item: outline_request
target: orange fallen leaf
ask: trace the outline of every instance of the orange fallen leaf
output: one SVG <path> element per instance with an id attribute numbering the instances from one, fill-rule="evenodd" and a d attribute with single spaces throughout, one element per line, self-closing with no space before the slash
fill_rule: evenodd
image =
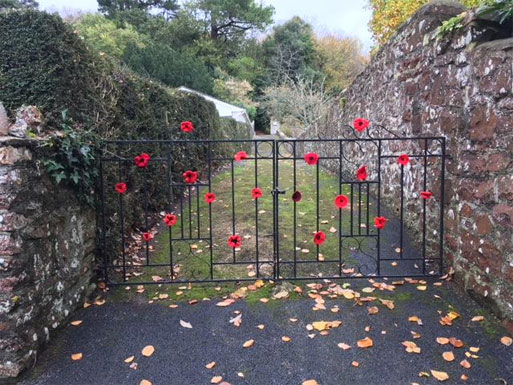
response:
<path id="1" fill-rule="evenodd" d="M 450 362 L 454 361 L 455 357 L 453 352 L 451 351 L 447 351 L 442 354 L 442 356 L 446 361 Z"/>
<path id="2" fill-rule="evenodd" d="M 431 373 L 437 380 L 442 382 L 447 380 L 449 379 L 449 375 L 445 372 L 441 371 L 431 370 Z"/>
<path id="3" fill-rule="evenodd" d="M 124 362 L 128 364 L 132 362 L 135 358 L 136 357 L 132 355 L 132 356 L 129 357 L 124 360 Z"/>
<path id="4" fill-rule="evenodd" d="M 221 307 L 226 307 L 231 305 L 236 301 L 233 299 L 229 298 L 225 300 L 217 303 L 216 306 Z"/>
<path id="5" fill-rule="evenodd" d="M 208 369 L 210 369 L 214 368 L 215 364 L 216 366 L 216 362 L 211 362 L 207 364 L 204 366 Z"/>
<path id="6" fill-rule="evenodd" d="M 462 374 L 460 378 L 462 381 L 467 381 L 469 378 L 467 375 L 463 374 Z"/>
<path id="7" fill-rule="evenodd" d="M 319 385 L 317 381 L 315 380 L 305 380 L 307 381 L 303 381 L 302 384 L 303 385 Z"/>
<path id="8" fill-rule="evenodd" d="M 368 348 L 373 346 L 373 341 L 371 338 L 367 337 L 361 340 L 358 340 L 357 345 L 361 348 Z"/>
<path id="9" fill-rule="evenodd" d="M 484 316 L 475 316 L 470 320 L 473 322 L 479 322 L 484 320 Z"/>
<path id="10" fill-rule="evenodd" d="M 460 364 L 461 366 L 467 369 L 469 369 L 471 366 L 470 362 L 465 359 L 460 362 Z"/>
<path id="11" fill-rule="evenodd" d="M 150 357 L 154 353 L 155 349 L 152 345 L 147 345 L 142 349 L 141 354 L 146 357 Z"/>
<path id="12" fill-rule="evenodd" d="M 379 308 L 377 306 L 373 306 L 368 308 L 368 314 L 370 315 L 377 314 L 379 312 Z"/>
<path id="13" fill-rule="evenodd" d="M 283 336 L 282 339 L 283 342 L 290 342 L 291 340 L 291 338 L 287 336 Z"/>
<path id="14" fill-rule="evenodd" d="M 347 344 L 343 343 L 339 343 L 337 346 L 342 349 L 345 350 L 347 350 L 351 348 L 351 346 Z"/>
<path id="15" fill-rule="evenodd" d="M 406 351 L 406 352 L 411 353 L 420 354 L 421 352 L 421 348 L 415 343 L 411 341 L 403 341 L 402 344 L 405 347 Z"/>
<path id="16" fill-rule="evenodd" d="M 359 367 L 360 363 L 359 365 L 359 362 L 355 361 L 352 361 L 351 365 L 354 367 Z"/>
<path id="17" fill-rule="evenodd" d="M 463 341 L 460 340 L 453 337 L 452 336 L 449 340 L 450 344 L 456 348 L 460 348 L 464 346 L 464 345 Z"/>
<path id="18" fill-rule="evenodd" d="M 83 354 L 81 353 L 76 353 L 71 355 L 71 359 L 74 361 L 81 360 L 83 358 Z"/>
<path id="19" fill-rule="evenodd" d="M 263 330 L 265 329 L 265 325 L 261 324 L 257 326 L 258 329 Z"/>
<path id="20" fill-rule="evenodd" d="M 380 302 L 388 308 L 388 309 L 393 310 L 395 307 L 394 301 L 390 300 L 388 300 L 380 299 Z"/>
<path id="21" fill-rule="evenodd" d="M 152 383 L 148 380 L 145 379 L 141 380 L 141 381 L 139 385 L 152 385 Z"/>
<path id="22" fill-rule="evenodd" d="M 182 327 L 191 329 L 192 327 L 191 323 L 181 320 L 180 321 L 179 320 L 180 324 Z"/>
<path id="23" fill-rule="evenodd" d="M 82 324 L 83 321 L 79 320 L 75 320 L 77 321 L 73 321 L 72 320 L 71 325 L 76 326 L 80 326 L 78 325 Z"/>
<path id="24" fill-rule="evenodd" d="M 502 344 L 506 346 L 511 346 L 513 344 L 513 340 L 512 338 L 507 336 L 503 336 L 500 341 L 501 341 Z"/>
<path id="25" fill-rule="evenodd" d="M 245 342 L 244 341 L 243 348 L 249 348 L 253 346 L 255 342 L 255 340 L 253 339 L 251 339 L 249 340 Z"/>
<path id="26" fill-rule="evenodd" d="M 423 285 L 419 285 L 421 286 L 417 286 L 417 290 L 421 291 L 425 291 L 427 290 L 427 286 Z"/>
<path id="27" fill-rule="evenodd" d="M 106 303 L 105 299 L 103 299 L 99 298 L 95 300 L 94 303 L 94 304 L 98 306 L 101 306 Z"/>
<path id="28" fill-rule="evenodd" d="M 437 337 L 436 340 L 439 344 L 444 345 L 449 343 L 449 338 L 441 337 Z"/>
<path id="29" fill-rule="evenodd" d="M 214 384 L 219 384 L 222 380 L 222 376 L 215 376 L 211 379 L 211 383 Z"/>
<path id="30" fill-rule="evenodd" d="M 265 303 L 269 302 L 269 299 L 267 298 L 261 298 L 259 301 L 263 303 Z"/>

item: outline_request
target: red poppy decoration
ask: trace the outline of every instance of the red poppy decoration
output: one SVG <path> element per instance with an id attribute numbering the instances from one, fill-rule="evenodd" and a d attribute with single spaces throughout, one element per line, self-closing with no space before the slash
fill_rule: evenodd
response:
<path id="1" fill-rule="evenodd" d="M 244 151 L 239 151 L 241 152 L 236 153 L 234 157 L 234 159 L 238 162 L 242 162 L 240 161 L 245 160 L 249 158 L 248 154 Z"/>
<path id="2" fill-rule="evenodd" d="M 428 191 L 422 191 L 420 194 L 421 198 L 424 199 L 429 199 L 433 197 L 433 196 L 432 192 Z"/>
<path id="3" fill-rule="evenodd" d="M 257 187 L 252 189 L 252 196 L 254 200 L 261 198 L 263 195 L 263 193 L 261 189 Z"/>
<path id="4" fill-rule="evenodd" d="M 362 118 L 358 118 L 354 120 L 354 127 L 358 132 L 362 132 L 369 127 L 370 123 L 368 120 Z"/>
<path id="5" fill-rule="evenodd" d="M 359 181 L 366 181 L 368 177 L 368 174 L 367 167 L 364 165 L 357 170 L 356 176 Z"/>
<path id="6" fill-rule="evenodd" d="M 186 184 L 193 184 L 197 182 L 198 178 L 198 172 L 189 170 L 184 173 L 183 172 L 183 177 Z"/>
<path id="7" fill-rule="evenodd" d="M 380 216 L 381 217 L 375 217 L 374 222 L 375 227 L 380 230 L 384 228 L 388 219 L 384 217 Z"/>
<path id="8" fill-rule="evenodd" d="M 398 163 L 404 166 L 408 165 L 408 164 L 410 161 L 410 159 L 408 155 L 407 154 L 403 154 L 398 157 Z"/>
<path id="9" fill-rule="evenodd" d="M 316 245 L 320 245 L 324 243 L 326 239 L 326 235 L 321 231 L 318 231 L 318 232 L 314 234 L 314 242 Z"/>
<path id="10" fill-rule="evenodd" d="M 124 194 L 127 190 L 127 186 L 126 183 L 120 182 L 121 183 L 117 183 L 115 186 L 116 191 L 120 194 Z"/>
<path id="11" fill-rule="evenodd" d="M 151 233 L 147 232 L 146 232 L 142 234 L 144 241 L 149 242 L 153 239 L 153 235 Z"/>
<path id="12" fill-rule="evenodd" d="M 230 236 L 228 239 L 228 243 L 229 247 L 234 248 L 239 248 L 241 245 L 241 236 L 238 234 L 237 234 Z"/>
<path id="13" fill-rule="evenodd" d="M 343 209 L 344 208 L 349 204 L 349 200 L 347 196 L 345 195 L 338 195 L 335 199 L 335 204 L 339 209 Z"/>
<path id="14" fill-rule="evenodd" d="M 174 226 L 177 222 L 178 218 L 175 214 L 166 214 L 163 219 L 164 223 L 168 226 L 170 227 Z"/>
<path id="15" fill-rule="evenodd" d="M 147 167 L 151 158 L 147 153 L 141 153 L 141 154 L 135 157 L 134 160 L 135 163 L 137 167 L 143 168 Z"/>
<path id="16" fill-rule="evenodd" d="M 302 199 L 302 193 L 299 191 L 295 191 L 292 196 L 292 200 L 296 203 L 300 202 Z"/>
<path id="17" fill-rule="evenodd" d="M 307 153 L 304 157 L 305 162 L 310 165 L 315 165 L 318 163 L 319 157 L 316 153 Z"/>
<path id="18" fill-rule="evenodd" d="M 205 201 L 209 204 L 210 204 L 216 201 L 216 195 L 214 193 L 210 192 L 209 192 L 205 194 Z"/>
<path id="19" fill-rule="evenodd" d="M 194 131 L 194 126 L 192 122 L 188 121 L 185 121 L 181 123 L 181 129 L 183 132 L 190 133 Z"/>

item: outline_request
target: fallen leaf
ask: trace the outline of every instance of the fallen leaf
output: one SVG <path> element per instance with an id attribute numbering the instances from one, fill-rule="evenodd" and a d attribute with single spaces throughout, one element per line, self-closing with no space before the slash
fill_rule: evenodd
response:
<path id="1" fill-rule="evenodd" d="M 303 385 L 319 385 L 317 381 L 315 380 L 305 380 L 307 381 L 303 381 L 302 384 Z"/>
<path id="2" fill-rule="evenodd" d="M 185 328 L 192 328 L 192 327 L 191 323 L 181 320 L 180 321 L 180 325 Z"/>
<path id="3" fill-rule="evenodd" d="M 143 348 L 141 352 L 143 356 L 148 357 L 149 357 L 154 353 L 155 349 L 152 345 L 148 345 Z"/>
<path id="4" fill-rule="evenodd" d="M 419 285 L 421 286 L 417 286 L 417 290 L 421 291 L 425 291 L 427 290 L 427 286 L 423 285 Z"/>
<path id="5" fill-rule="evenodd" d="M 470 362 L 465 359 L 460 362 L 460 364 L 461 366 L 467 369 L 469 369 L 471 366 Z"/>
<path id="6" fill-rule="evenodd" d="M 74 361 L 81 360 L 83 358 L 83 354 L 81 353 L 76 353 L 71 355 L 71 359 Z"/>
<path id="7" fill-rule="evenodd" d="M 359 367 L 360 363 L 359 365 L 359 362 L 355 361 L 352 361 L 351 365 L 354 367 Z"/>
<path id="8" fill-rule="evenodd" d="M 283 336 L 282 339 L 283 342 L 290 342 L 291 340 L 291 338 L 287 336 Z"/>
<path id="9" fill-rule="evenodd" d="M 463 341 L 460 340 L 453 337 L 452 336 L 449 340 L 450 344 L 456 348 L 460 348 L 464 346 L 464 345 Z"/>
<path id="10" fill-rule="evenodd" d="M 358 340 L 357 345 L 361 348 L 368 348 L 373 346 L 373 342 L 371 338 L 367 337 L 361 340 Z"/>
<path id="11" fill-rule="evenodd" d="M 255 340 L 253 339 L 251 339 L 249 340 L 245 342 L 244 341 L 243 348 L 249 348 L 253 346 L 255 342 Z"/>
<path id="12" fill-rule="evenodd" d="M 445 361 L 451 362 L 454 361 L 455 357 L 453 352 L 451 351 L 447 351 L 442 354 L 442 358 L 443 357 Z"/>
<path id="13" fill-rule="evenodd" d="M 467 375 L 463 374 L 462 374 L 460 378 L 462 381 L 467 381 L 469 378 Z"/>
<path id="14" fill-rule="evenodd" d="M 406 352 L 411 353 L 420 354 L 421 352 L 421 348 L 415 343 L 411 341 L 405 341 L 401 343 L 405 348 Z"/>
<path id="15" fill-rule="evenodd" d="M 139 385 L 152 385 L 152 383 L 148 380 L 145 379 L 141 380 L 141 381 Z"/>
<path id="16" fill-rule="evenodd" d="M 77 321 L 73 321 L 72 320 L 71 325 L 76 326 L 80 326 L 78 325 L 82 324 L 83 321 L 79 320 L 75 320 Z"/>
<path id="17" fill-rule="evenodd" d="M 449 338 L 441 337 L 437 337 L 436 339 L 437 343 L 441 344 L 442 345 L 448 344 L 449 342 Z"/>
<path id="18" fill-rule="evenodd" d="M 211 383 L 213 384 L 217 384 L 221 382 L 222 380 L 222 376 L 215 376 L 211 379 Z"/>
<path id="19" fill-rule="evenodd" d="M 513 340 L 512 338 L 507 336 L 503 336 L 500 341 L 501 341 L 502 344 L 506 346 L 511 346 L 513 344 Z"/>
<path id="20" fill-rule="evenodd" d="M 449 379 L 449 375 L 445 372 L 441 371 L 431 370 L 431 373 L 437 380 L 442 382 L 447 380 Z"/>
<path id="21" fill-rule="evenodd" d="M 257 326 L 258 329 L 263 330 L 265 329 L 265 325 L 261 324 Z"/>
<path id="22" fill-rule="evenodd" d="M 368 308 L 368 314 L 370 315 L 377 314 L 379 312 L 379 308 L 377 306 L 373 306 Z"/>
<path id="23" fill-rule="evenodd" d="M 484 320 L 484 316 L 475 316 L 470 320 L 473 322 L 479 322 Z"/>
<path id="24" fill-rule="evenodd" d="M 480 348 L 478 347 L 470 347 L 469 350 L 474 353 L 478 353 L 480 350 Z"/>
<path id="25" fill-rule="evenodd" d="M 343 343 L 339 343 L 337 346 L 343 350 L 347 350 L 351 348 L 351 346 L 347 344 Z"/>
<path id="26" fill-rule="evenodd" d="M 422 321 L 419 317 L 415 316 L 411 316 L 407 319 L 411 322 L 414 322 L 418 324 L 419 325 L 423 325 Z"/>
<path id="27" fill-rule="evenodd" d="M 132 362 L 135 358 L 136 357 L 132 355 L 132 356 L 129 357 L 124 360 L 124 362 L 128 364 Z"/>
<path id="28" fill-rule="evenodd" d="M 390 300 L 388 300 L 380 299 L 380 302 L 388 308 L 388 309 L 393 310 L 395 307 L 394 301 Z"/>
<path id="29" fill-rule="evenodd" d="M 269 299 L 267 298 L 261 298 L 259 301 L 263 303 L 265 303 L 269 302 Z"/>
<path id="30" fill-rule="evenodd" d="M 204 366 L 208 369 L 210 369 L 214 368 L 215 364 L 216 366 L 216 362 L 211 362 L 207 364 Z"/>

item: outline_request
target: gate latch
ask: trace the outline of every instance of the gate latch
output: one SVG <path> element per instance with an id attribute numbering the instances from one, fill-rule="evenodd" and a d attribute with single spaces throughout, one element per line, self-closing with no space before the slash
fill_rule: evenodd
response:
<path id="1" fill-rule="evenodd" d="M 286 190 L 281 190 L 277 188 L 273 190 L 270 192 L 274 195 L 281 194 L 285 194 L 286 192 Z"/>

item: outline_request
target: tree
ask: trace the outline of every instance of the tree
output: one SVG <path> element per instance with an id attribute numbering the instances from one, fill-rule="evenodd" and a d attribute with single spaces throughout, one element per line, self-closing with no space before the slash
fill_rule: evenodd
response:
<path id="1" fill-rule="evenodd" d="M 28 8 L 37 9 L 39 6 L 38 2 L 34 0 L 0 0 L 0 9 L 11 8 L 11 9 L 15 9 Z"/>
<path id="2" fill-rule="evenodd" d="M 261 31 L 271 24 L 274 11 L 273 6 L 265 6 L 256 4 L 254 0 L 189 0 L 184 7 L 194 14 L 198 19 L 202 21 L 207 29 L 212 40 L 229 40 L 239 38 L 248 32 L 257 30 Z"/>
<path id="3" fill-rule="evenodd" d="M 362 52 L 362 44 L 357 38 L 343 38 L 333 35 L 324 36 L 316 38 L 316 49 L 320 58 L 319 62 L 321 71 L 326 75 L 326 88 L 331 91 L 339 92 L 346 88 L 366 66 L 368 59 Z"/>
<path id="4" fill-rule="evenodd" d="M 116 17 L 117 13 L 137 10 L 148 12 L 154 12 L 165 16 L 171 18 L 179 8 L 177 0 L 98 0 L 99 7 L 99 11 L 110 17 Z"/>
<path id="5" fill-rule="evenodd" d="M 369 4 L 372 11 L 372 17 L 369 26 L 375 41 L 379 45 L 385 44 L 396 31 L 402 23 L 403 23 L 421 7 L 429 2 L 429 0 L 369 0 Z M 489 4 L 495 2 L 495 0 L 460 0 L 461 3 L 468 7 L 472 8 L 484 4 Z"/>
<path id="6" fill-rule="evenodd" d="M 294 17 L 283 25 L 277 26 L 273 29 L 273 33 L 264 41 L 264 47 L 266 52 L 267 64 L 270 74 L 270 83 L 277 83 L 307 75 L 312 77 L 318 68 L 316 58 L 316 54 L 312 26 L 298 17 Z"/>

